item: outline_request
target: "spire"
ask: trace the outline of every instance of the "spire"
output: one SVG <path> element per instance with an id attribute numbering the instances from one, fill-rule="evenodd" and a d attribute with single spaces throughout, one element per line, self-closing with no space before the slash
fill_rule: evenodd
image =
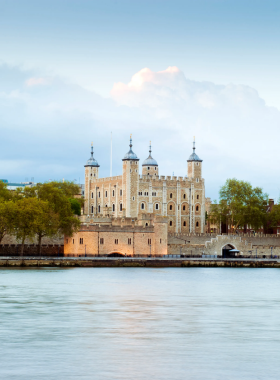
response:
<path id="1" fill-rule="evenodd" d="M 149 155 L 147 159 L 143 162 L 142 166 L 158 166 L 157 162 L 154 158 L 153 160 L 151 153 L 152 153 L 151 141 L 150 140 L 149 151 Z"/>
<path id="2" fill-rule="evenodd" d="M 99 167 L 98 162 L 94 159 L 93 154 L 94 153 L 93 150 L 93 142 L 91 142 L 91 156 L 87 161 L 85 167 L 88 166 L 90 166 Z"/>
<path id="3" fill-rule="evenodd" d="M 123 161 L 126 160 L 138 160 L 136 161 L 140 160 L 138 159 L 136 154 L 132 151 L 132 134 L 130 134 L 130 142 L 129 147 L 130 147 L 129 151 L 125 156 L 123 160 Z"/>
<path id="4" fill-rule="evenodd" d="M 202 162 L 202 161 L 197 155 L 195 152 L 195 137 L 194 135 L 193 148 L 193 153 L 192 153 L 187 161 L 189 162 L 194 161 Z"/>

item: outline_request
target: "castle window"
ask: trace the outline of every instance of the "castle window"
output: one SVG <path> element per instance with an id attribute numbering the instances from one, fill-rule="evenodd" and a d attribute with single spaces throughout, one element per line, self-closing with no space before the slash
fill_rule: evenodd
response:
<path id="1" fill-rule="evenodd" d="M 184 194 L 183 197 L 183 199 L 186 199 L 186 194 Z"/>
<path id="2" fill-rule="evenodd" d="M 107 199 L 107 191 L 105 191 L 105 196 Z"/>
<path id="3" fill-rule="evenodd" d="M 199 225 L 199 222 L 196 222 L 196 227 L 200 226 Z"/>
<path id="4" fill-rule="evenodd" d="M 199 162 L 197 162 L 196 165 L 199 166 Z"/>
<path id="5" fill-rule="evenodd" d="M 199 199 L 199 195 L 197 195 L 197 199 Z"/>
<path id="6" fill-rule="evenodd" d="M 130 169 L 130 174 L 132 171 L 132 169 Z"/>
<path id="7" fill-rule="evenodd" d="M 98 213 L 100 213 L 100 204 L 98 207 Z"/>
<path id="8" fill-rule="evenodd" d="M 196 182 L 198 183 L 199 182 L 199 178 L 196 178 Z"/>
<path id="9" fill-rule="evenodd" d="M 137 174 L 137 169 L 135 171 Z"/>
<path id="10" fill-rule="evenodd" d="M 131 245 L 131 238 L 128 238 L 128 245 Z"/>
<path id="11" fill-rule="evenodd" d="M 148 226 L 148 223 L 146 223 L 145 226 Z"/>
<path id="12" fill-rule="evenodd" d="M 113 204 L 112 207 L 112 211 L 115 212 L 115 204 Z"/>
<path id="13" fill-rule="evenodd" d="M 73 240 L 73 245 L 74 243 L 74 238 Z"/>
<path id="14" fill-rule="evenodd" d="M 149 170 L 150 170 L 150 167 L 146 168 Z"/>
<path id="15" fill-rule="evenodd" d="M 93 215 L 94 210 L 93 212 L 93 206 L 91 206 L 91 212 Z"/>
<path id="16" fill-rule="evenodd" d="M 68 239 L 66 239 L 66 244 L 68 244 Z"/>
<path id="17" fill-rule="evenodd" d="M 104 238 L 100 238 L 100 244 L 104 244 Z"/>
<path id="18" fill-rule="evenodd" d="M 155 170 L 157 170 L 157 167 L 155 167 Z"/>
<path id="19" fill-rule="evenodd" d="M 170 198 L 172 198 L 172 193 L 170 193 Z"/>
<path id="20" fill-rule="evenodd" d="M 92 172 L 91 175 L 92 177 Z"/>
<path id="21" fill-rule="evenodd" d="M 170 205 L 169 209 L 172 210 L 172 205 Z"/>
<path id="22" fill-rule="evenodd" d="M 83 244 L 83 238 L 80 238 L 80 244 Z"/>
<path id="23" fill-rule="evenodd" d="M 135 199 L 134 195 L 132 198 L 133 202 Z"/>
<path id="24" fill-rule="evenodd" d="M 162 239 L 160 239 L 160 245 L 162 243 Z"/>
<path id="25" fill-rule="evenodd" d="M 159 204 L 157 202 L 155 205 L 155 209 L 158 210 L 159 210 Z"/>
<path id="26" fill-rule="evenodd" d="M 183 224 L 184 228 L 186 225 L 186 221 L 184 221 Z"/>
<path id="27" fill-rule="evenodd" d="M 95 174 L 94 172 L 94 176 L 95 178 Z"/>
<path id="28" fill-rule="evenodd" d="M 143 203 L 141 203 L 141 209 L 144 210 L 145 208 L 145 204 Z"/>
<path id="29" fill-rule="evenodd" d="M 152 196 L 156 196 L 156 192 L 152 192 Z"/>
<path id="30" fill-rule="evenodd" d="M 148 239 L 148 245 L 151 245 L 151 239 Z"/>
<path id="31" fill-rule="evenodd" d="M 183 209 L 184 212 L 186 208 L 184 204 Z"/>
<path id="32" fill-rule="evenodd" d="M 196 206 L 196 211 L 199 211 L 199 206 Z"/>
<path id="33" fill-rule="evenodd" d="M 120 203 L 120 211 L 122 211 L 122 203 Z"/>
<path id="34" fill-rule="evenodd" d="M 148 175 L 149 177 L 149 172 Z"/>
<path id="35" fill-rule="evenodd" d="M 137 194 L 142 196 L 142 192 L 140 192 Z"/>
<path id="36" fill-rule="evenodd" d="M 172 226 L 172 222 L 171 220 L 169 225 Z"/>
<path id="37" fill-rule="evenodd" d="M 122 189 L 120 189 L 120 196 L 122 196 Z"/>
<path id="38" fill-rule="evenodd" d="M 91 198 L 93 199 L 93 191 L 91 194 Z"/>
<path id="39" fill-rule="evenodd" d="M 115 243 L 117 246 L 118 242 L 118 239 L 115 239 Z"/>
<path id="40" fill-rule="evenodd" d="M 99 191 L 98 193 L 98 197 L 100 198 L 101 197 L 101 193 Z"/>
<path id="41" fill-rule="evenodd" d="M 114 198 L 115 194 L 115 190 L 112 191 L 112 195 Z"/>

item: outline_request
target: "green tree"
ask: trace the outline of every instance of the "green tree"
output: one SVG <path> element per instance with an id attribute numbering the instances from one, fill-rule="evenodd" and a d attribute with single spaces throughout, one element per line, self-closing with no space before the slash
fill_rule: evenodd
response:
<path id="1" fill-rule="evenodd" d="M 27 238 L 32 240 L 35 236 L 43 213 L 42 206 L 40 202 L 37 198 L 23 198 L 15 201 L 16 211 L 16 216 L 14 219 L 14 233 L 17 239 L 21 241 L 21 248 L 20 253 L 23 254 L 24 244 Z"/>
<path id="2" fill-rule="evenodd" d="M 6 201 L 2 202 L 0 200 L 0 244 L 6 234 L 12 234 L 14 229 L 14 222 L 16 215 L 16 206 L 14 202 L 10 201 Z"/>
<path id="3" fill-rule="evenodd" d="M 211 212 L 210 221 L 218 223 L 226 223 L 230 224 L 232 233 L 240 226 L 244 226 L 247 224 L 251 225 L 254 229 L 258 229 L 265 223 L 266 217 L 266 206 L 268 202 L 268 197 L 266 193 L 265 195 L 260 187 L 253 188 L 250 183 L 243 181 L 239 181 L 236 179 L 228 179 L 225 184 L 220 190 L 220 197 L 219 204 L 215 201 L 211 207 Z"/>
<path id="4" fill-rule="evenodd" d="M 81 203 L 78 199 L 74 198 L 70 198 L 69 200 L 71 204 L 71 208 L 74 214 L 80 216 L 81 214 Z"/>
<path id="5" fill-rule="evenodd" d="M 6 201 L 10 199 L 11 199 L 12 195 L 10 191 L 7 188 L 7 184 L 0 180 L 0 201 Z"/>

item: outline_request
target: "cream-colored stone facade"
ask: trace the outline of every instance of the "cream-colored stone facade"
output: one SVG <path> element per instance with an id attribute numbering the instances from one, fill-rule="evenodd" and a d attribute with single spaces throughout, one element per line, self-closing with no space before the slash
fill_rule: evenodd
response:
<path id="1" fill-rule="evenodd" d="M 130 139 L 130 149 L 123 159 L 123 166 L 122 175 L 105 178 L 99 178 L 99 165 L 93 157 L 93 150 L 90 158 L 85 166 L 85 197 L 84 214 L 87 219 L 100 216 L 108 216 L 112 218 L 129 218 L 138 219 L 143 214 L 159 215 L 166 218 L 168 225 L 168 232 L 179 233 L 205 233 L 205 185 L 202 176 L 202 161 L 195 153 L 195 145 L 193 148 L 193 152 L 187 161 L 188 177 L 160 176 L 158 164 L 151 156 L 151 147 L 149 157 L 143 162 L 141 170 L 137 156 L 132 150 L 132 142 Z"/>
<path id="2" fill-rule="evenodd" d="M 64 242 L 64 256 L 103 256 L 115 254 L 120 254 L 124 256 L 162 256 L 167 255 L 167 222 L 166 218 L 160 217 L 152 218 L 146 215 L 142 215 L 142 219 L 137 220 L 130 218 L 94 218 L 83 224 L 81 230 L 71 237 L 65 237 Z"/>

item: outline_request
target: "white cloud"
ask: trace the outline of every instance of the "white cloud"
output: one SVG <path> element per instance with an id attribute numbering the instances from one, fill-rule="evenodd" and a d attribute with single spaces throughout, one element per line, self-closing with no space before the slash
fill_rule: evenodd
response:
<path id="1" fill-rule="evenodd" d="M 49 83 L 49 79 L 42 77 L 32 77 L 28 79 L 27 78 L 26 82 L 25 82 L 28 87 L 36 86 L 41 85 L 47 85 Z"/>
<path id="2" fill-rule="evenodd" d="M 133 134 L 133 148 L 142 162 L 148 154 L 148 143 L 152 140 L 153 154 L 159 163 L 160 174 L 169 175 L 185 175 L 187 171 L 186 161 L 191 152 L 192 138 L 196 136 L 198 154 L 203 160 L 203 174 L 206 180 L 206 195 L 214 196 L 227 177 L 235 177 L 245 179 L 263 187 L 272 196 L 278 196 L 278 180 L 276 176 L 280 163 L 278 152 L 280 113 L 276 108 L 267 107 L 255 89 L 242 85 L 219 85 L 208 82 L 197 82 L 186 78 L 183 72 L 175 66 L 155 73 L 146 67 L 134 75 L 129 83 L 116 83 L 111 90 L 112 99 L 105 99 L 95 93 L 56 77 L 51 78 L 39 73 L 0 66 L 0 126 L 1 130 L 0 169 L 7 179 L 22 180 L 26 177 L 34 176 L 36 180 L 46 180 L 52 177 L 74 179 L 83 178 L 84 163 L 89 156 L 90 142 L 94 140 L 95 156 L 99 163 L 101 175 L 107 176 L 109 172 L 110 132 L 113 131 L 114 153 L 113 172 L 118 175 L 121 171 L 122 158 L 128 149 L 129 133 Z M 9 160 L 20 165 L 5 165 Z M 33 85 L 26 85 L 33 77 Z M 39 79 L 47 80 L 48 85 Z M 7 77 L 14 80 L 5 81 Z"/>

